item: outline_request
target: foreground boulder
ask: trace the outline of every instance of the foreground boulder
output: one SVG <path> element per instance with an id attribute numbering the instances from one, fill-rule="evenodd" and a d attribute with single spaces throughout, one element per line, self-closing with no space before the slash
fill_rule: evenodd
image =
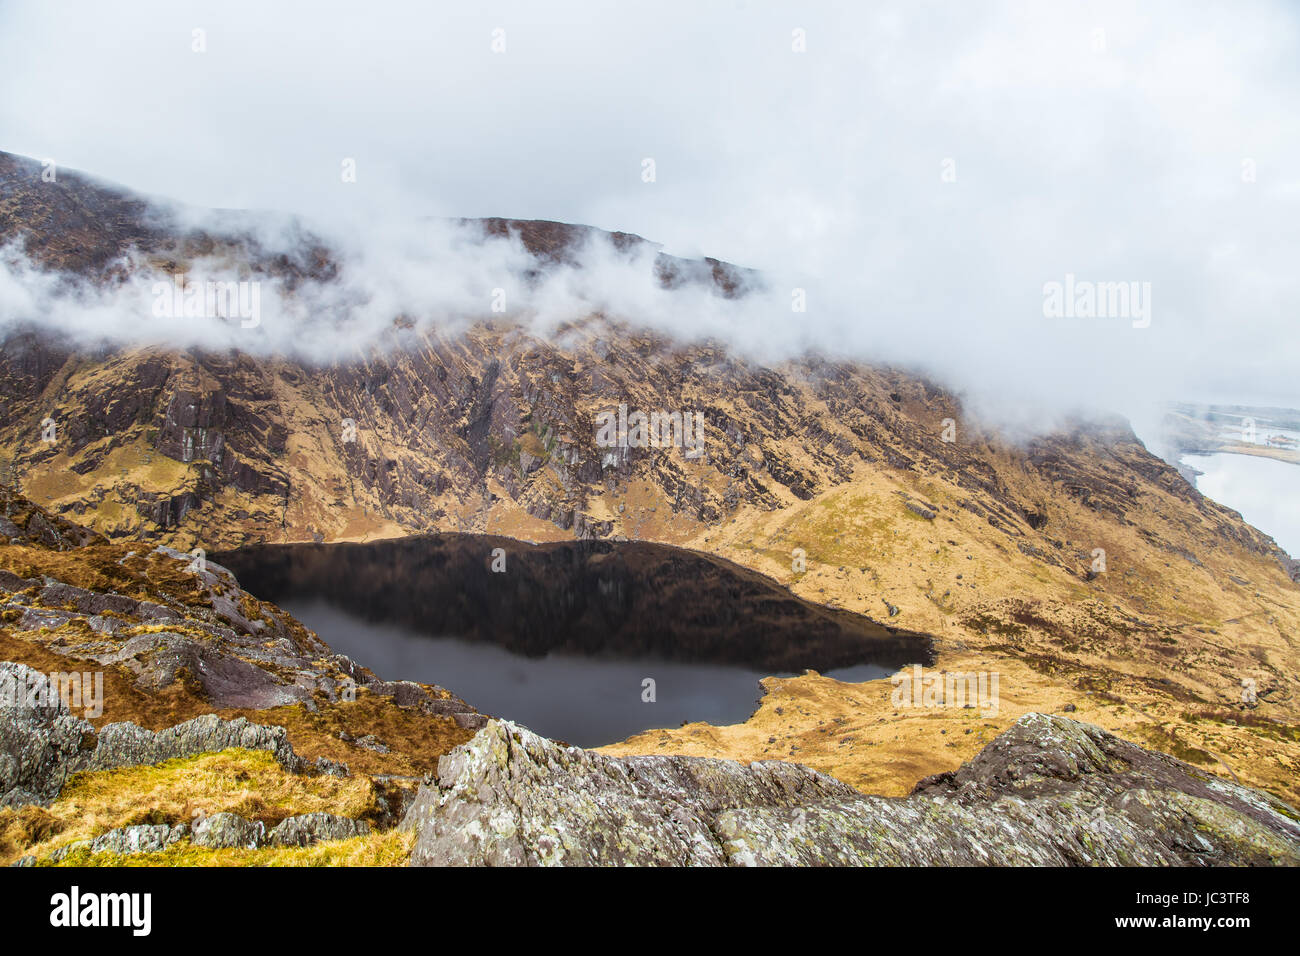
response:
<path id="1" fill-rule="evenodd" d="M 905 799 L 868 796 L 801 765 L 770 761 L 750 763 L 687 757 L 643 756 L 615 758 L 557 744 L 509 722 L 492 721 L 468 743 L 440 759 L 438 776 L 421 787 L 401 826 L 416 833 L 411 865 L 1300 865 L 1300 814 L 1273 796 L 1217 778 L 1171 757 L 1145 750 L 1098 728 L 1062 717 L 1030 713 L 957 771 L 926 779 Z"/>

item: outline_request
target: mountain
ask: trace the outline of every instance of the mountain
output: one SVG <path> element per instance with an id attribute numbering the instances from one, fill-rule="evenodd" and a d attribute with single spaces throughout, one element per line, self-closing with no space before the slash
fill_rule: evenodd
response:
<path id="1" fill-rule="evenodd" d="M 605 749 L 608 755 L 646 754 L 797 760 L 866 792 L 903 795 L 923 776 L 953 770 L 1028 712 L 1062 712 L 1217 773 L 1297 800 L 1300 595 L 1273 540 L 1197 491 L 1118 420 L 1078 420 L 1053 433 L 1016 442 L 967 415 L 957 394 L 913 371 L 812 354 L 762 364 L 726 342 L 681 339 L 614 315 L 580 311 L 549 334 L 485 311 L 467 326 L 439 322 L 439 316 L 395 317 L 395 334 L 354 356 L 314 362 L 286 354 L 87 342 L 51 334 L 35 314 L 8 329 L 0 359 L 0 443 L 9 483 L 52 517 L 85 525 L 116 547 L 216 551 L 251 543 L 354 541 L 426 532 L 480 532 L 538 542 L 593 538 L 659 542 L 705 552 L 768 576 L 802 598 L 933 635 L 939 669 L 1001 675 L 999 713 L 893 706 L 889 681 L 847 685 L 813 674 L 766 682 L 766 696 L 749 722 L 729 727 L 698 725 L 652 731 Z M 46 184 L 33 161 L 0 156 L 0 234 L 53 274 L 110 289 L 143 261 L 164 272 L 182 271 L 194 256 L 218 254 L 294 289 L 337 282 L 341 266 L 329 245 L 303 228 L 292 254 L 269 247 L 234 213 L 226 230 L 197 229 L 159 203 L 69 172 Z M 703 455 L 689 459 L 681 448 L 605 448 L 597 443 L 599 415 L 620 409 L 702 414 Z M 562 224 L 483 219 L 481 233 L 517 235 L 540 274 L 579 254 L 592 229 Z M 658 258 L 655 275 L 665 288 L 701 287 L 720 298 L 743 296 L 757 276 L 725 263 Z M 608 243 L 626 250 L 646 241 L 615 232 Z M 57 423 L 57 441 L 41 441 L 46 418 Z"/>

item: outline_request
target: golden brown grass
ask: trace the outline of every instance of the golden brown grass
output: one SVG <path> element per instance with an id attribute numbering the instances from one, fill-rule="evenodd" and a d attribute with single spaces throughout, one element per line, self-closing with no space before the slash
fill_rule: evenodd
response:
<path id="1" fill-rule="evenodd" d="M 388 698 L 373 695 L 361 687 L 354 702 L 319 703 L 314 712 L 298 704 L 265 710 L 222 710 L 217 713 L 228 719 L 242 716 L 259 723 L 285 727 L 296 753 L 310 761 L 320 757 L 345 762 L 352 772 L 417 776 L 435 770 L 439 757 L 473 737 L 473 731 L 461 728 L 450 717 L 428 716 L 416 710 L 399 708 Z M 373 735 L 390 748 L 390 754 L 380 754 L 365 748 L 356 747 L 340 739 L 338 734 L 345 731 L 355 738 Z"/>
<path id="2" fill-rule="evenodd" d="M 734 521 L 702 531 L 687 544 L 774 576 L 802 597 L 885 619 L 884 599 L 903 609 L 890 623 L 935 634 L 939 669 L 999 671 L 1002 708 L 997 719 L 972 723 L 968 712 L 894 710 L 888 681 L 851 685 L 815 676 L 768 682 L 770 693 L 750 721 L 725 728 L 699 724 L 646 732 L 602 750 L 612 753 L 683 753 L 747 760 L 780 759 L 809 764 L 869 792 L 904 794 L 925 774 L 954 769 L 1026 710 L 1058 712 L 1068 703 L 1077 707 L 1070 715 L 1300 803 L 1300 744 L 1287 730 L 1300 722 L 1300 591 L 1273 562 L 1224 542 L 1209 552 L 1174 524 L 1148 514 L 1161 542 L 1184 547 L 1205 562 L 1200 568 L 1061 496 L 1052 497 L 1050 533 L 1086 553 L 1095 544 L 1108 550 L 1109 572 L 1093 583 L 1019 553 L 1013 542 L 972 513 L 951 507 L 932 522 L 901 514 L 900 490 L 940 505 L 962 494 L 935 478 L 861 467 L 851 484 L 773 513 L 741 508 Z M 1254 710 L 1242 710 L 1241 678 L 1252 677 L 1271 692 Z M 1156 491 L 1146 508 L 1175 515 L 1181 506 Z M 807 572 L 792 573 L 789 551 L 797 546 L 807 550 Z M 1027 482 L 1020 496 L 1030 500 L 1047 494 L 1008 470 L 1008 482 Z M 1221 714 L 1221 719 L 1187 720 L 1188 708 Z M 1229 574 L 1250 579 L 1248 588 L 1233 584 Z"/>
<path id="3" fill-rule="evenodd" d="M 74 775 L 49 808 L 0 809 L 0 847 L 4 847 L 5 863 L 22 854 L 33 854 L 39 858 L 68 843 L 92 838 L 113 829 L 130 825 L 192 823 L 197 815 L 229 812 L 273 826 L 288 816 L 319 811 L 358 818 L 374 807 L 374 784 L 366 777 L 305 776 L 287 773 L 268 752 L 236 749 L 158 764 Z"/>
<path id="4" fill-rule="evenodd" d="M 415 837 L 411 832 L 391 831 L 385 833 L 321 843 L 304 848 L 210 849 L 193 846 L 186 840 L 158 853 L 123 855 L 105 853 L 93 854 L 84 849 L 74 850 L 56 864 L 37 864 L 70 867 L 96 866 L 103 867 L 147 867 L 348 866 L 356 867 L 401 866 L 406 865 Z"/>

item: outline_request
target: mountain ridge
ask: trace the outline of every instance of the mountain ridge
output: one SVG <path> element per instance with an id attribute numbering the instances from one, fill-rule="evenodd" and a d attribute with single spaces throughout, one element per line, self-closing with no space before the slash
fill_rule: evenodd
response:
<path id="1" fill-rule="evenodd" d="M 473 531 L 541 542 L 586 537 L 655 541 L 709 552 L 769 576 L 802 597 L 935 635 L 941 668 L 1002 672 L 1006 706 L 993 722 L 945 711 L 897 712 L 887 682 L 842 686 L 816 675 L 773 682 L 751 721 L 725 729 L 699 725 L 652 731 L 608 750 L 754 758 L 791 754 L 856 786 L 889 793 L 954 765 L 1024 712 L 1075 707 L 1081 718 L 1292 797 L 1300 761 L 1297 690 L 1300 595 L 1271 539 L 1199 493 L 1120 423 L 1078 423 L 1073 429 L 1014 443 L 966 414 L 957 394 L 908 370 L 806 355 L 764 365 L 737 355 L 721 343 L 683 341 L 611 316 L 577 312 L 548 336 L 489 314 L 455 331 L 414 316 L 403 345 L 329 363 L 188 348 L 93 346 L 16 329 L 5 338 L 0 377 L 8 400 L 0 417 L 0 446 L 22 491 L 44 508 L 119 542 L 143 541 L 213 551 L 252 542 L 365 540 L 434 531 Z M 0 236 L 45 250 L 48 267 L 106 269 L 137 236 L 136 206 L 105 224 L 114 203 L 71 179 L 62 204 L 42 198 L 40 180 L 15 183 L 12 163 L 0 194 Z M 692 461 L 678 448 L 602 448 L 596 444 L 595 415 L 622 406 L 645 411 L 703 413 L 706 454 Z M 308 243 L 302 255 L 258 265 L 303 283 L 331 280 L 331 257 Z M 529 227 L 541 259 L 569 254 L 573 227 Z M 102 230 L 120 254 L 76 253 L 74 237 Z M 178 237 L 151 233 L 140 240 L 163 266 Z M 738 293 L 703 259 L 694 269 L 721 296 Z M 58 424 L 57 442 L 40 440 L 46 417 Z"/>

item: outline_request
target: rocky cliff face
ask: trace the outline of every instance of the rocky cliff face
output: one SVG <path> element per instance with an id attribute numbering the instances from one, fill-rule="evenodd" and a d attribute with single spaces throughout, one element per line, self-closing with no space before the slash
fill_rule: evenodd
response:
<path id="1" fill-rule="evenodd" d="M 157 538 L 217 548 L 256 541 L 335 539 L 420 530 L 517 530 L 538 538 L 619 536 L 680 540 L 746 516 L 785 511 L 854 484 L 864 470 L 898 477 L 900 504 L 925 521 L 958 507 L 1034 559 L 1084 577 L 1092 554 L 1054 532 L 1062 505 L 1075 504 L 1102 520 L 1132 526 L 1153 493 L 1171 497 L 1177 506 L 1167 517 L 1183 535 L 1235 544 L 1260 557 L 1274 556 L 1273 543 L 1201 497 L 1119 423 L 1074 425 L 1072 430 L 1016 447 L 967 419 L 952 392 L 907 371 L 811 357 L 764 367 L 718 343 L 684 342 L 598 314 L 576 314 L 546 339 L 506 320 L 480 321 L 457 330 L 404 318 L 405 333 L 347 361 L 326 364 L 195 350 L 88 348 L 43 333 L 11 331 L 0 357 L 0 378 L 10 399 L 0 419 L 10 475 L 56 512 L 70 511 L 112 538 Z M 254 274 L 327 283 L 337 277 L 328 249 L 304 234 L 298 257 L 277 257 L 232 216 L 226 232 L 197 232 L 167 207 L 70 172 L 58 188 L 41 182 L 38 163 L 0 153 L 0 241 L 18 241 L 36 264 L 105 285 L 140 252 L 179 269 L 213 245 Z M 703 416 L 703 455 L 689 459 L 680 448 L 598 448 L 596 416 L 624 405 L 633 411 L 694 412 Z M 541 271 L 557 263 L 575 265 L 590 227 L 491 219 L 477 222 L 485 236 L 514 235 Z M 665 286 L 698 281 L 721 296 L 742 295 L 755 276 L 712 259 L 692 262 L 661 256 L 656 267 Z M 905 486 L 915 477 L 942 483 L 947 494 L 937 504 Z M 637 236 L 602 233 L 620 250 L 649 244 Z M 57 441 L 42 441 L 44 418 L 57 424 Z M 1159 547 L 1165 536 L 1150 528 L 1149 543 Z"/>
<path id="2" fill-rule="evenodd" d="M 437 777 L 425 782 L 402 825 L 416 833 L 412 865 L 997 865 L 1295 865 L 1300 862 L 1300 819 L 1294 809 L 1266 794 L 1217 779 L 1181 761 L 1144 750 L 1094 727 L 1056 716 L 1029 713 L 958 771 L 922 781 L 908 798 L 866 797 L 838 781 L 796 764 L 777 762 L 740 763 L 685 757 L 610 757 L 557 745 L 511 723 L 493 721 L 470 742 L 441 759 Z"/>

